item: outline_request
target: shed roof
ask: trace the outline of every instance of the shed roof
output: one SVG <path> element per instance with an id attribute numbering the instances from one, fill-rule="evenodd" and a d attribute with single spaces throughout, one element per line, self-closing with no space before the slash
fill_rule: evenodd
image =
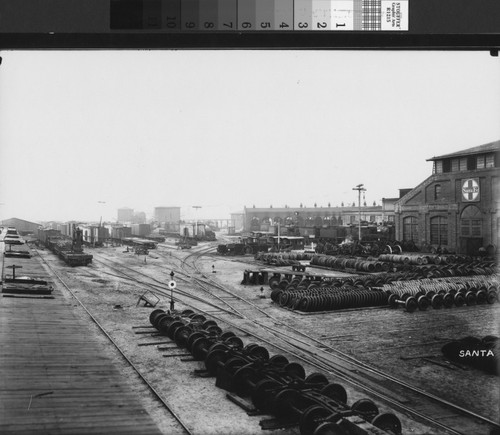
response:
<path id="1" fill-rule="evenodd" d="M 33 225 L 40 226 L 40 223 L 29 221 L 22 219 L 14 217 L 7 219 L 1 221 L 0 223 L 3 225 L 11 225 L 15 226 L 16 223 L 20 223 L 29 224 Z"/>
<path id="2" fill-rule="evenodd" d="M 491 152 L 500 152 L 500 140 L 495 141 L 463 150 L 452 153 L 433 157 L 426 160 L 431 161 L 439 160 L 447 158 L 456 157 L 467 156 L 477 154 L 481 154 Z"/>

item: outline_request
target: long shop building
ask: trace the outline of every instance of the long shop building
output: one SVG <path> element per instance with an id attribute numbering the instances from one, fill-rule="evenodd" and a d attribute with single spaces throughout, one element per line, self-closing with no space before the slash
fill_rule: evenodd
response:
<path id="1" fill-rule="evenodd" d="M 413 242 L 423 250 L 440 247 L 449 251 L 461 254 L 476 255 L 480 252 L 480 248 L 486 248 L 490 251 L 496 249 L 500 243 L 499 236 L 500 217 L 499 212 L 500 184 L 500 140 L 453 153 L 427 159 L 433 163 L 433 174 L 395 203 L 396 239 Z"/>

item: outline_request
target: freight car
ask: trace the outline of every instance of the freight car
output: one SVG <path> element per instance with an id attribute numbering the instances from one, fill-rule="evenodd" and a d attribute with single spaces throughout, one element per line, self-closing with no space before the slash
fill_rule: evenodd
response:
<path id="1" fill-rule="evenodd" d="M 122 243 L 125 245 L 131 246 L 148 250 L 156 249 L 158 244 L 158 242 L 153 240 L 144 239 L 135 237 L 127 237 L 122 239 Z"/>
<path id="2" fill-rule="evenodd" d="M 82 231 L 77 227 L 73 232 L 73 237 L 72 239 L 61 234 L 60 231 L 39 229 L 39 240 L 42 245 L 46 247 L 61 258 L 65 263 L 73 267 L 76 266 L 86 266 L 92 262 L 93 256 L 89 254 L 85 254 L 82 248 L 83 242 Z"/>
<path id="3" fill-rule="evenodd" d="M 224 255 L 232 255 L 255 254 L 263 252 L 272 252 L 296 250 L 303 250 L 304 248 L 305 238 L 300 236 L 272 236 L 267 233 L 252 232 L 249 236 L 240 237 L 238 242 L 221 245 L 218 244 L 217 253 Z"/>
<path id="4" fill-rule="evenodd" d="M 251 232 L 249 236 L 238 237 L 236 242 L 218 245 L 217 249 L 217 253 L 224 255 L 234 255 L 255 254 L 258 252 L 268 252 L 268 251 L 272 245 L 272 241 L 267 233 Z"/>

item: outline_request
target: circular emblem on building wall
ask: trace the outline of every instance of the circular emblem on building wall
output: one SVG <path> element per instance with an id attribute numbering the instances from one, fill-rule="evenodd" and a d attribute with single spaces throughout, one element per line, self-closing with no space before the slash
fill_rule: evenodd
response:
<path id="1" fill-rule="evenodd" d="M 464 201 L 478 201 L 480 192 L 479 181 L 476 177 L 473 179 L 469 179 L 463 180 L 462 185 L 462 196 Z"/>

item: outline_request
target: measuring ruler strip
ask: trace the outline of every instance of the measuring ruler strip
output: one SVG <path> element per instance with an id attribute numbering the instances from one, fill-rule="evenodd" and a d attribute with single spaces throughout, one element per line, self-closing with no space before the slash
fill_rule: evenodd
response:
<path id="1" fill-rule="evenodd" d="M 189 31 L 233 31 L 242 32 L 265 31 L 371 31 L 409 31 L 409 0 L 142 0 L 138 0 L 143 9 L 127 9 L 127 4 L 119 0 L 111 0 L 111 21 L 117 16 L 124 24 L 122 28 L 191 32 Z M 133 23 L 129 28 L 127 23 Z"/>

